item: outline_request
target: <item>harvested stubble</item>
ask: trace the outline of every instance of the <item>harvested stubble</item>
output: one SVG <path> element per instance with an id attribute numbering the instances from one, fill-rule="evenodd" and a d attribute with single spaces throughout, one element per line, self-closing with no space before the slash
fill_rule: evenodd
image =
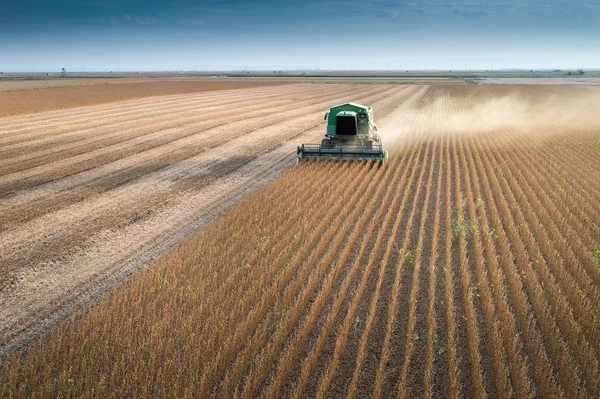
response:
<path id="1" fill-rule="evenodd" d="M 76 107 L 114 102 L 134 98 L 212 91 L 229 90 L 239 88 L 247 88 L 288 84 L 288 82 L 276 82 L 245 80 L 210 80 L 188 81 L 142 81 L 128 80 L 124 82 L 111 80 L 100 83 L 92 84 L 80 81 L 76 83 L 69 82 L 61 86 L 48 85 L 42 88 L 38 86 L 20 87 L 15 91 L 11 82 L 0 82 L 0 116 L 25 114 Z"/>
<path id="2" fill-rule="evenodd" d="M 457 117 L 478 119 L 481 102 L 496 104 L 508 94 L 522 98 L 532 107 L 550 107 L 544 94 L 551 90 L 562 101 L 572 100 L 585 93 L 572 88 L 435 87 L 418 103 L 404 103 L 405 111 L 394 123 L 408 125 L 386 166 L 308 162 L 296 167 L 195 235 L 171 255 L 95 305 L 88 313 L 74 320 L 3 367 L 0 374 L 1 396 L 146 396 L 443 397 L 598 397 L 599 389 L 600 269 L 593 253 L 600 240 L 599 216 L 600 184 L 594 172 L 600 167 L 598 121 L 589 111 L 578 115 L 581 121 L 520 120 L 518 125 L 498 122 L 489 130 L 458 129 Z"/>

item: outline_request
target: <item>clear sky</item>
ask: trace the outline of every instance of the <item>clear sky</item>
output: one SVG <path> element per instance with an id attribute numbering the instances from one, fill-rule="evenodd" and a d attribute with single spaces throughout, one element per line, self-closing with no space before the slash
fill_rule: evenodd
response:
<path id="1" fill-rule="evenodd" d="M 443 70 L 521 68 L 600 68 L 600 0 L 537 0 L 517 1 L 495 0 L 415 0 L 409 1 L 363 0 L 244 1 L 234 0 L 193 1 L 91 0 L 81 1 L 59 0 L 0 0 L 0 71 L 55 71 L 64 66 L 68 71 L 121 70 L 222 70 L 259 69 L 263 70 L 316 69 L 438 69 Z"/>

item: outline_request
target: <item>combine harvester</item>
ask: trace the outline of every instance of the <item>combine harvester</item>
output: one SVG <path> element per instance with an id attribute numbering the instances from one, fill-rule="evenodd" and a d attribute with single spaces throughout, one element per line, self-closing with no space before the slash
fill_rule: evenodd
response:
<path id="1" fill-rule="evenodd" d="M 382 142 L 377 132 L 377 127 L 374 122 L 373 109 L 367 106 L 353 103 L 347 103 L 334 106 L 324 116 L 328 121 L 326 134 L 320 145 L 302 145 L 297 147 L 298 163 L 304 159 L 348 160 L 369 161 L 378 161 L 382 164 L 387 160 L 388 152 L 382 148 Z"/>

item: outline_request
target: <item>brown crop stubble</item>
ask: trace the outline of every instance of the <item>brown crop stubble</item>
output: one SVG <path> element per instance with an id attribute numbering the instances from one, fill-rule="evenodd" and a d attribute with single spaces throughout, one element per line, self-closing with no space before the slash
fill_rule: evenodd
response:
<path id="1" fill-rule="evenodd" d="M 178 148 L 171 145 L 157 147 L 112 163 L 110 158 L 115 156 L 111 153 L 109 158 L 102 161 L 106 165 L 44 186 L 46 190 L 41 187 L 33 192 L 28 192 L 26 196 L 21 196 L 7 199 L 7 213 L 2 214 L 1 224 L 13 223 L 15 214 L 19 216 L 20 222 L 24 218 L 30 218 L 49 208 L 63 206 L 77 200 L 81 200 L 82 196 L 97 195 L 117 185 L 125 183 L 139 175 L 141 170 L 148 173 L 161 169 L 178 162 L 193 154 L 208 150 L 212 146 L 223 143 L 223 138 L 233 138 L 241 133 L 249 130 L 252 126 L 238 129 L 233 125 L 224 125 L 230 126 L 234 133 L 221 134 L 217 131 L 213 132 L 215 137 L 211 139 L 208 135 L 209 131 L 205 133 L 191 131 L 195 142 L 182 141 Z M 27 207 L 32 212 L 24 212 L 23 206 Z M 170 132 L 164 135 L 168 137 L 176 134 Z M 27 201 L 19 201 L 22 197 L 26 197 Z M 206 136 L 203 141 L 196 138 Z M 54 192 L 58 195 L 48 195 Z M 31 203 L 37 200 L 35 206 Z M 75 184 L 77 187 L 69 187 Z M 255 128 L 262 126 L 258 124 Z"/>
<path id="2" fill-rule="evenodd" d="M 210 100 L 198 101 L 191 98 L 183 104 L 171 104 L 148 108 L 143 112 L 121 118 L 111 116 L 109 121 L 105 118 L 98 118 L 91 116 L 92 120 L 105 122 L 94 127 L 89 128 L 78 125 L 71 119 L 63 121 L 65 133 L 56 132 L 49 126 L 43 130 L 44 134 L 40 139 L 25 137 L 11 144 L 5 145 L 0 153 L 3 159 L 0 165 L 6 174 L 20 171 L 107 147 L 112 144 L 114 151 L 135 151 L 135 148 L 150 148 L 156 142 L 168 143 L 188 137 L 190 132 L 195 133 L 220 126 L 225 119 L 230 123 L 245 119 L 254 118 L 282 111 L 287 102 L 281 97 L 287 94 L 274 91 L 268 95 L 258 96 L 257 100 L 261 101 L 260 106 L 243 98 L 221 103 L 215 107 L 208 108 L 202 103 Z M 268 101 L 273 105 L 266 110 L 263 102 Z M 165 111 L 159 112 L 163 107 Z M 40 132 L 38 127 L 35 131 Z"/>
<path id="3" fill-rule="evenodd" d="M 177 115 L 171 116 L 155 124 L 152 117 L 142 122 L 136 120 L 129 130 L 118 125 L 108 127 L 118 139 L 114 143 L 103 134 L 104 126 L 100 129 L 94 129 L 90 132 L 94 141 L 99 141 L 98 145 L 90 147 L 86 145 L 76 148 L 76 152 L 70 151 L 60 152 L 60 158 L 31 168 L 26 162 L 22 169 L 0 176 L 1 189 L 0 194 L 4 195 L 76 174 L 118 159 L 144 151 L 154 147 L 168 144 L 175 140 L 180 141 L 190 135 L 196 138 L 209 134 L 211 129 L 223 124 L 223 120 L 216 114 L 215 118 L 207 117 L 199 112 L 195 112 L 190 116 L 186 117 L 183 122 L 178 121 Z M 334 91 L 328 91 L 313 98 L 309 97 L 295 104 L 287 104 L 265 114 L 246 119 L 238 117 L 230 111 L 225 110 L 225 116 L 233 116 L 232 122 L 242 121 L 253 130 L 266 127 L 318 111 L 332 102 L 339 101 L 353 91 L 350 87 L 341 93 Z M 238 137 L 242 132 L 234 127 L 223 141 L 222 135 L 209 137 L 209 143 L 204 143 L 196 152 L 222 144 Z M 145 143 L 148 135 L 156 140 Z M 251 107 L 245 116 L 252 116 Z M 140 135 L 143 140 L 136 138 Z M 53 151 L 54 146 L 48 150 Z"/>
<path id="4" fill-rule="evenodd" d="M 137 99 L 113 104 L 49 112 L 25 118 L 21 117 L 0 119 L 0 143 L 16 148 L 23 145 L 38 145 L 48 141 L 53 136 L 60 139 L 76 140 L 87 135 L 88 130 L 107 124 L 106 118 L 110 118 L 109 124 L 116 124 L 131 120 L 157 116 L 169 116 L 184 108 L 193 109 L 192 105 L 197 109 L 211 111 L 226 104 L 242 102 L 248 97 L 248 90 L 234 90 L 223 92 L 190 94 L 183 96 L 175 96 L 161 97 L 150 100 Z M 252 89 L 252 96 L 259 100 L 277 93 L 283 94 L 297 92 L 307 91 L 307 89 L 291 86 L 278 88 Z M 39 129 L 45 127 L 44 131 Z"/>
<path id="5" fill-rule="evenodd" d="M 153 82 L 110 84 L 87 86 L 56 87 L 37 90 L 25 90 L 0 92 L 0 109 L 2 109 L 2 116 L 23 114 L 74 107 L 85 105 L 98 104 L 133 98 L 205 91 L 226 90 L 239 88 L 288 84 L 287 82 L 226 81 L 216 82 L 191 82 Z"/>

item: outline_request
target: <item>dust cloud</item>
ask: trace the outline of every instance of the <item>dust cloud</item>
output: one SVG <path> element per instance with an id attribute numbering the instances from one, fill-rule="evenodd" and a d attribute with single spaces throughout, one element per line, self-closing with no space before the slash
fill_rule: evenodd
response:
<path id="1" fill-rule="evenodd" d="M 466 92 L 454 95 L 447 92 L 437 93 L 433 90 L 428 97 L 424 99 L 419 109 L 406 110 L 402 117 L 378 130 L 384 145 L 393 143 L 410 133 L 446 133 L 451 134 L 458 133 L 465 134 L 507 130 L 529 132 L 551 127 L 554 132 L 560 127 L 566 131 L 581 127 L 600 126 L 600 90 L 571 90 L 566 89 L 562 92 L 541 92 L 517 89 L 498 95 L 488 95 L 486 99 L 476 91 L 472 93 Z"/>

